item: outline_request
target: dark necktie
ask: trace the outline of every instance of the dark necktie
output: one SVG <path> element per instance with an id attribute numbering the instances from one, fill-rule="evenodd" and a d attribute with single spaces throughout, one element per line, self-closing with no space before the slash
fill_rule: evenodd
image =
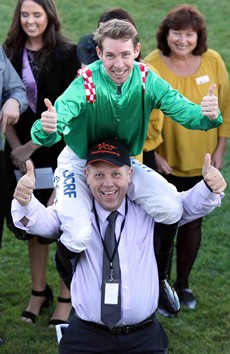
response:
<path id="1" fill-rule="evenodd" d="M 105 232 L 104 245 L 103 261 L 102 280 L 102 285 L 101 308 L 101 319 L 104 324 L 110 328 L 114 327 L 121 317 L 121 301 L 120 286 L 121 288 L 120 279 L 120 267 L 119 262 L 118 251 L 117 249 L 113 259 L 112 258 L 116 247 L 115 224 L 116 219 L 118 215 L 118 211 L 114 211 L 106 218 L 109 222 Z M 105 280 L 110 284 L 107 285 L 114 285 L 113 280 L 115 281 L 115 285 L 117 280 L 119 285 L 118 300 L 116 304 L 106 303 L 105 305 Z M 111 275 L 111 259 L 112 261 L 112 278 Z M 107 248 L 108 254 L 105 252 Z"/>

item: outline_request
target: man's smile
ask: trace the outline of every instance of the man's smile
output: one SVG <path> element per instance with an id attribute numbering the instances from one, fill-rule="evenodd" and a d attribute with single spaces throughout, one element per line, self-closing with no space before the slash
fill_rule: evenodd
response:
<path id="1" fill-rule="evenodd" d="M 127 69 L 123 70 L 125 71 L 118 71 L 112 70 L 113 74 L 119 77 L 122 77 L 127 71 Z"/>
<path id="2" fill-rule="evenodd" d="M 116 194 L 117 192 L 117 190 L 113 191 L 101 191 L 102 194 L 106 196 L 111 196 Z"/>

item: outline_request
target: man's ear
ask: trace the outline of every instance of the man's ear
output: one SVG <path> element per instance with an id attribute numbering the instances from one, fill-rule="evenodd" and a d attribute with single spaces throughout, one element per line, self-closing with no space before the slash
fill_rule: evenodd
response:
<path id="1" fill-rule="evenodd" d="M 96 51 L 99 58 L 100 60 L 102 56 L 102 53 L 99 48 L 100 47 L 96 46 Z"/>
<path id="2" fill-rule="evenodd" d="M 89 185 L 88 180 L 89 173 L 86 167 L 84 170 L 85 177 L 86 175 L 87 185 L 88 183 Z"/>
<path id="3" fill-rule="evenodd" d="M 135 49 L 135 59 L 139 56 L 141 48 L 141 44 L 139 43 L 138 43 Z"/>
<path id="4" fill-rule="evenodd" d="M 130 182 L 132 177 L 133 172 L 133 168 L 131 167 L 129 170 L 129 174 Z"/>

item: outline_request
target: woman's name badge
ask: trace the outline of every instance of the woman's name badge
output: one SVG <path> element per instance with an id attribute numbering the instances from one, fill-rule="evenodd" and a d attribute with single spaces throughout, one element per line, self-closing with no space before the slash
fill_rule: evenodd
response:
<path id="1" fill-rule="evenodd" d="M 104 304 L 108 304 L 117 305 L 118 303 L 119 285 L 119 280 L 114 279 L 112 280 L 106 280 L 104 284 L 105 288 L 105 291 Z"/>
<path id="2" fill-rule="evenodd" d="M 204 75 L 204 76 L 197 78 L 196 79 L 197 84 L 199 85 L 209 82 L 210 80 L 208 75 Z"/>

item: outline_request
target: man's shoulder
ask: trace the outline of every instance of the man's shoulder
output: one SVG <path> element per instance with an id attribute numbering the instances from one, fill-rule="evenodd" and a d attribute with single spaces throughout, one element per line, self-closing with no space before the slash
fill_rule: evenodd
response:
<path id="1" fill-rule="evenodd" d="M 134 72 L 138 73 L 139 76 L 140 74 L 140 72 L 142 77 L 146 77 L 147 79 L 147 76 L 154 77 L 156 73 L 159 77 L 159 74 L 156 68 L 151 65 L 150 66 L 148 62 L 143 62 L 143 61 L 141 62 L 135 62 L 134 65 Z"/>
<path id="2" fill-rule="evenodd" d="M 103 65 L 101 60 L 99 59 L 90 64 L 85 67 L 89 68 L 92 72 L 96 72 L 99 71 L 102 66 Z"/>
<path id="3" fill-rule="evenodd" d="M 127 198 L 128 204 L 128 210 L 131 216 L 131 211 L 133 215 L 137 214 L 139 217 L 140 218 L 144 218 L 148 217 L 152 219 L 153 218 L 149 215 L 147 213 L 141 206 L 134 201 L 130 200 L 128 196 Z"/>
<path id="4" fill-rule="evenodd" d="M 83 78 L 90 77 L 94 76 L 93 77 L 97 76 L 97 74 L 101 75 L 101 69 L 103 65 L 101 61 L 102 60 L 98 60 L 94 62 L 88 65 L 87 65 L 80 69 L 78 71 L 79 76 L 82 76 Z"/>
<path id="5" fill-rule="evenodd" d="M 149 232 L 151 233 L 153 232 L 154 220 L 154 218 L 149 215 L 140 205 L 135 202 L 128 199 L 128 209 L 126 217 L 126 223 L 125 221 L 126 229 L 124 230 L 130 234 L 137 235 L 138 239 L 141 240 L 143 236 L 144 238 Z"/>

